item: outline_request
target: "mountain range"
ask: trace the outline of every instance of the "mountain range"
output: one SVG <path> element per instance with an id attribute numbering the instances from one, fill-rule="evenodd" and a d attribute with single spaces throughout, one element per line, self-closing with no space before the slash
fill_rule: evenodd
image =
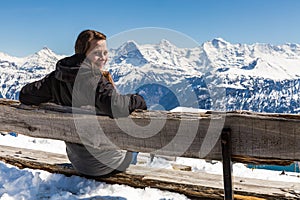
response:
<path id="1" fill-rule="evenodd" d="M 138 93 L 144 96 L 150 110 L 170 110 L 176 107 L 190 107 L 211 110 L 246 110 L 258 112 L 279 113 L 298 113 L 300 106 L 300 45 L 288 43 L 281 45 L 275 45 L 258 43 L 252 44 L 232 44 L 221 38 L 216 38 L 197 47 L 191 48 L 180 48 L 166 40 L 162 40 L 157 44 L 146 44 L 140 45 L 133 41 L 128 41 L 116 49 L 109 49 L 109 60 L 105 69 L 110 71 L 119 91 L 123 93 Z M 66 55 L 56 55 L 50 48 L 45 47 L 32 55 L 21 58 L 11 56 L 0 52 L 0 98 L 18 99 L 20 89 L 25 84 L 41 78 L 55 69 L 55 63 Z"/>

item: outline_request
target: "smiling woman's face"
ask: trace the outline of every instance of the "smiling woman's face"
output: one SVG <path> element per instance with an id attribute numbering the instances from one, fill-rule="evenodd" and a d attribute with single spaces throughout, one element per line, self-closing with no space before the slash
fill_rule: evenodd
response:
<path id="1" fill-rule="evenodd" d="M 102 69 L 106 63 L 108 59 L 108 52 L 106 44 L 106 40 L 92 40 L 91 43 L 91 45 L 86 54 L 88 60 L 95 65 L 100 68 L 101 71 Z"/>

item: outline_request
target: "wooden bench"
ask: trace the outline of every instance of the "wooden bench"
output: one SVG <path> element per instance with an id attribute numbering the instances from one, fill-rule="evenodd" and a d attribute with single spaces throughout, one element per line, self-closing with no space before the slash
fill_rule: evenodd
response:
<path id="1" fill-rule="evenodd" d="M 224 199 L 233 199 L 232 174 L 232 161 L 246 163 L 286 165 L 300 160 L 300 116 L 288 114 L 272 114 L 252 113 L 243 111 L 237 112 L 178 113 L 160 111 L 136 111 L 126 118 L 112 119 L 106 116 L 95 116 L 92 110 L 86 109 L 78 109 L 50 104 L 44 104 L 38 107 L 32 106 L 25 106 L 16 101 L 0 99 L 0 130 L 17 132 L 28 136 L 61 140 L 75 143 L 91 145 L 96 148 L 103 148 L 101 142 L 111 142 L 121 149 L 142 152 L 171 156 L 180 156 L 194 158 L 203 158 L 209 160 L 223 160 Z M 241 193 L 236 190 L 235 198 Z M 257 193 L 257 197 L 264 196 Z"/>

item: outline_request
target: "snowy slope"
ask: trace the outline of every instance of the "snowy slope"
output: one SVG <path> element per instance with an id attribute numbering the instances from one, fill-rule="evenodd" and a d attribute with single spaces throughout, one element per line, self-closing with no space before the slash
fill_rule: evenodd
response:
<path id="1" fill-rule="evenodd" d="M 216 38 L 195 48 L 178 48 L 167 40 L 163 40 L 158 44 L 152 44 L 140 45 L 133 41 L 128 41 L 116 49 L 110 49 L 110 60 L 106 67 L 112 74 L 120 93 L 133 93 L 138 92 L 144 96 L 150 109 L 161 109 L 170 110 L 178 106 L 205 109 L 230 110 L 248 110 L 260 112 L 277 112 L 298 113 L 300 102 L 299 94 L 300 82 L 300 44 L 285 44 L 276 46 L 269 44 L 232 44 L 221 38 Z M 23 58 L 18 58 L 0 53 L 0 97 L 17 99 L 20 88 L 26 83 L 40 78 L 54 69 L 56 61 L 63 56 L 57 55 L 47 48 L 43 48 L 42 50 L 30 56 Z"/>
<path id="2" fill-rule="evenodd" d="M 300 73 L 300 67 L 298 67 L 300 62 L 300 45 L 294 44 L 287 44 L 279 46 L 275 46 L 268 44 L 252 44 L 254 45 L 237 44 L 233 45 L 219 38 L 203 44 L 203 49 L 206 53 L 207 57 L 211 62 L 211 66 L 223 74 L 230 76 L 233 78 L 237 76 L 244 76 L 253 77 L 276 80 L 293 79 L 298 78 Z"/>

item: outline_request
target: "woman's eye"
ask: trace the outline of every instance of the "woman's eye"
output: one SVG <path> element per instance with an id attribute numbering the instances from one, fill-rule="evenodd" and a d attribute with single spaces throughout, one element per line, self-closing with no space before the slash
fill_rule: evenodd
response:
<path id="1" fill-rule="evenodd" d="M 98 51 L 94 52 L 95 57 L 96 56 L 100 56 L 102 55 L 106 56 L 108 53 L 108 51 L 100 52 L 101 51 Z"/>

